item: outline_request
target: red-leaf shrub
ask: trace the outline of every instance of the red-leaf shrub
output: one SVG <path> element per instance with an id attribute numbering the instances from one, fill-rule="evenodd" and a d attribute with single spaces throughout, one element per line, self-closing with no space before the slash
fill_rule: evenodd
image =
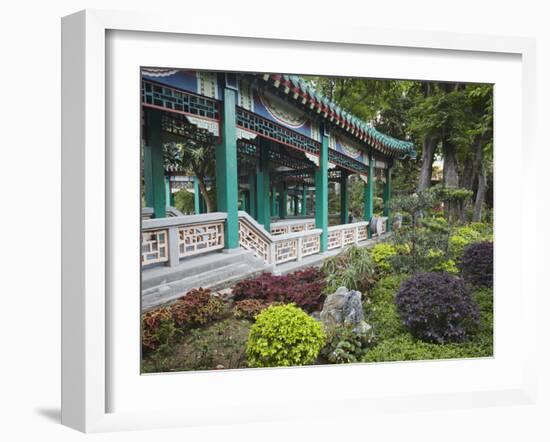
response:
<path id="1" fill-rule="evenodd" d="M 252 319 L 263 310 L 272 305 L 278 303 L 269 303 L 268 301 L 259 299 L 243 299 L 245 300 L 236 301 L 233 309 L 233 313 L 236 318 L 241 319 Z"/>
<path id="2" fill-rule="evenodd" d="M 419 273 L 402 283 L 396 295 L 395 300 L 398 312 L 404 325 L 408 328 L 412 335 L 425 341 L 438 343 L 461 342 L 465 340 L 468 332 L 476 326 L 479 320 L 477 307 L 470 293 L 467 289 L 462 279 L 445 272 Z"/>
<path id="3" fill-rule="evenodd" d="M 173 319 L 169 308 L 159 308 L 154 310 L 147 312 L 142 315 L 142 344 L 145 351 L 153 351 L 158 349 L 163 346 L 167 345 L 175 332 L 174 320 Z"/>
<path id="4" fill-rule="evenodd" d="M 318 268 L 308 268 L 304 270 L 285 275 L 274 275 L 270 273 L 264 273 L 257 277 L 239 282 L 233 289 L 233 293 L 235 301 L 255 299 L 261 300 L 269 304 L 276 303 L 293 303 L 308 312 L 319 311 L 322 307 L 325 298 L 323 291 L 325 284 L 323 274 Z"/>
<path id="5" fill-rule="evenodd" d="M 169 307 L 176 325 L 180 327 L 189 327 L 203 325 L 219 317 L 223 309 L 223 300 L 219 297 L 213 294 L 210 289 L 197 288 L 190 291 L 184 296 L 180 298 Z"/>
<path id="6" fill-rule="evenodd" d="M 465 248 L 462 256 L 459 261 L 458 266 L 465 281 L 475 286 L 493 288 L 493 242 L 481 242 L 471 244 Z"/>

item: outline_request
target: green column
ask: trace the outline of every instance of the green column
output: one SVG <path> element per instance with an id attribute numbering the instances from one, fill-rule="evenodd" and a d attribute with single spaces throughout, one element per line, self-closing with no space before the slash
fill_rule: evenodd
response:
<path id="1" fill-rule="evenodd" d="M 285 184 L 282 180 L 279 186 L 279 218 L 284 219 L 286 218 L 287 214 L 287 195 L 286 182 Z"/>
<path id="2" fill-rule="evenodd" d="M 293 198 L 293 212 L 295 216 L 298 216 L 300 214 L 299 207 L 299 199 L 298 195 L 294 195 Z"/>
<path id="3" fill-rule="evenodd" d="M 165 197 L 166 205 L 169 206 L 171 205 L 171 191 L 170 180 L 170 176 L 166 176 L 164 177 L 165 181 Z"/>
<path id="4" fill-rule="evenodd" d="M 194 197 L 194 210 L 195 214 L 200 214 L 201 212 L 200 196 L 200 192 L 199 181 L 197 177 L 193 177 Z"/>
<path id="5" fill-rule="evenodd" d="M 237 155 L 236 116 L 235 112 L 236 100 L 236 91 L 223 85 L 222 90 L 221 116 L 220 123 L 220 135 L 219 142 L 216 146 L 216 176 L 217 206 L 219 211 L 227 213 L 225 233 L 225 247 L 230 249 L 239 247 L 238 222 L 238 188 Z"/>
<path id="6" fill-rule="evenodd" d="M 269 232 L 270 228 L 271 206 L 270 208 L 270 193 L 269 148 L 269 142 L 264 139 L 260 139 L 260 157 L 256 173 L 256 188 L 257 202 L 256 206 L 257 212 L 257 219 L 259 223 L 264 225 L 265 229 Z"/>
<path id="7" fill-rule="evenodd" d="M 347 188 L 348 180 L 348 171 L 341 169 L 340 193 L 340 207 L 341 211 L 340 216 L 340 224 L 348 224 L 349 201 L 348 186 Z"/>
<path id="8" fill-rule="evenodd" d="M 322 137 L 320 147 L 319 166 L 315 171 L 315 214 L 316 228 L 322 229 L 320 251 L 323 252 L 327 250 L 328 240 L 328 161 L 329 135 L 326 128 L 321 128 Z"/>
<path id="9" fill-rule="evenodd" d="M 243 190 L 243 204 L 244 202 L 243 210 L 250 214 L 250 193 L 247 188 L 246 190 Z"/>
<path id="10" fill-rule="evenodd" d="M 249 210 L 250 208 L 249 214 L 255 219 L 257 219 L 257 209 L 256 204 L 257 200 L 256 183 L 256 176 L 253 174 L 251 174 L 248 179 L 249 183 Z"/>
<path id="11" fill-rule="evenodd" d="M 388 205 L 390 203 L 391 199 L 392 186 L 391 181 L 391 168 L 392 166 L 388 159 L 388 164 L 385 170 L 385 178 L 386 182 L 384 186 L 383 196 L 384 206 L 383 212 L 384 216 L 388 217 L 386 228 L 387 232 L 391 231 L 391 221 L 390 219 L 391 215 L 391 211 Z"/>
<path id="12" fill-rule="evenodd" d="M 303 184 L 302 190 L 301 209 L 301 214 L 302 216 L 306 216 L 307 214 L 307 187 L 304 185 Z"/>
<path id="13" fill-rule="evenodd" d="M 159 111 L 151 110 L 147 110 L 146 113 L 148 136 L 147 142 L 144 148 L 144 182 L 146 206 L 153 208 L 155 218 L 166 217 L 166 200 L 164 170 L 164 157 L 161 127 L 161 115 Z"/>
<path id="14" fill-rule="evenodd" d="M 373 208 L 374 186 L 374 158 L 369 154 L 369 164 L 368 179 L 367 183 L 364 187 L 364 217 L 365 221 L 370 221 L 373 215 Z M 371 227 L 369 224 L 368 229 L 368 237 L 371 238 Z"/>
<path id="15" fill-rule="evenodd" d="M 276 188 L 273 186 L 271 190 L 271 205 L 272 203 L 271 214 L 272 216 L 276 216 L 278 213 L 277 195 Z"/>

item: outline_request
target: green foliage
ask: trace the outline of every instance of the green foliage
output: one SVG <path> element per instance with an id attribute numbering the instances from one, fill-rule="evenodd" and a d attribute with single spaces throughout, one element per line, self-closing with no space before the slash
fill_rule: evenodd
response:
<path id="1" fill-rule="evenodd" d="M 174 200 L 175 208 L 181 212 L 185 214 L 194 213 L 194 195 L 186 189 L 180 189 L 178 192 L 174 193 Z"/>
<path id="2" fill-rule="evenodd" d="M 368 350 L 374 344 L 374 334 L 372 329 L 362 332 L 355 332 L 351 326 L 331 327 L 327 332 L 327 339 L 326 344 L 321 351 L 320 355 L 330 363 L 339 364 L 360 362 Z"/>
<path id="3" fill-rule="evenodd" d="M 326 337 L 321 323 L 309 316 L 302 310 L 291 304 L 279 306 L 270 306 L 257 315 L 256 321 L 251 328 L 246 348 L 249 367 L 271 367 L 305 365 L 314 362 L 324 344 Z"/>
<path id="4" fill-rule="evenodd" d="M 457 187 L 451 187 L 440 185 L 436 185 L 431 188 L 431 190 L 434 194 L 435 198 L 440 201 L 448 203 L 457 202 L 461 203 L 473 196 L 473 190 Z"/>
<path id="5" fill-rule="evenodd" d="M 396 247 L 389 243 L 379 243 L 370 249 L 370 252 L 372 259 L 377 267 L 378 270 L 384 273 L 388 273 L 392 268 L 391 264 L 388 258 L 397 255 L 397 251 Z"/>
<path id="6" fill-rule="evenodd" d="M 245 321 L 240 321 L 236 323 L 226 320 L 214 324 L 207 328 L 194 329 L 190 331 L 185 343 L 185 359 L 181 360 L 178 370 L 202 370 L 226 368 L 243 368 L 247 366 L 246 361 L 245 348 L 249 324 Z"/>
<path id="7" fill-rule="evenodd" d="M 454 343 L 448 344 L 441 344 L 429 343 L 417 340 L 408 334 L 404 334 L 389 339 L 382 342 L 367 352 L 363 359 L 363 362 L 379 362 L 396 361 L 419 360 L 448 359 L 487 357 L 492 356 L 493 352 L 492 341 L 484 340 L 471 341 L 461 344 Z"/>
<path id="8" fill-rule="evenodd" d="M 451 256 L 455 259 L 461 256 L 466 246 L 471 243 L 479 241 L 482 239 L 482 235 L 479 231 L 475 229 L 470 226 L 464 226 L 453 229 L 452 234 L 449 239 L 449 249 Z"/>
<path id="9" fill-rule="evenodd" d="M 378 342 L 406 333 L 396 309 L 395 302 L 395 296 L 401 284 L 407 277 L 407 275 L 392 275 L 381 278 L 372 289 L 369 293 L 369 297 L 364 301 L 365 321 L 372 325 L 374 333 Z"/>
<path id="10" fill-rule="evenodd" d="M 325 260 L 321 269 L 326 277 L 326 284 L 325 293 L 334 293 L 341 285 L 347 288 L 364 292 L 370 288 L 376 279 L 375 265 L 368 249 L 352 246 L 334 257 Z"/>

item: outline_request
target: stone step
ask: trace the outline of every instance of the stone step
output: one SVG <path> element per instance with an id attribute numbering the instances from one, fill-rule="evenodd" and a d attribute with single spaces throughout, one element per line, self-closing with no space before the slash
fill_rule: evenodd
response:
<path id="1" fill-rule="evenodd" d="M 221 290 L 235 284 L 240 280 L 255 276 L 266 270 L 263 262 L 255 258 L 252 260 L 239 261 L 232 263 L 223 265 L 199 274 L 195 274 L 179 280 L 170 282 L 146 289 L 142 291 L 142 311 L 146 311 L 163 304 L 169 303 L 180 297 L 185 295 L 189 290 L 200 287 L 216 290 Z"/>
<path id="2" fill-rule="evenodd" d="M 155 287 L 175 281 L 181 280 L 190 276 L 197 275 L 232 263 L 243 262 L 247 262 L 254 257 L 251 252 L 243 249 L 236 249 L 231 251 L 213 252 L 195 257 L 190 257 L 182 260 L 178 266 L 173 267 L 161 266 L 145 269 L 142 273 L 142 290 Z"/>

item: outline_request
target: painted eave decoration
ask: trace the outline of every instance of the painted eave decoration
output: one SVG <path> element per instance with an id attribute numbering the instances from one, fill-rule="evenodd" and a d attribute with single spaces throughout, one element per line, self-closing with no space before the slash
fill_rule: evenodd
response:
<path id="1" fill-rule="evenodd" d="M 305 107 L 308 111 L 321 116 L 332 124 L 345 131 L 361 141 L 367 143 L 380 152 L 388 156 L 393 156 L 403 159 L 408 157 L 414 159 L 416 158 L 416 152 L 412 142 L 394 138 L 378 131 L 367 123 L 346 111 L 320 94 L 303 79 L 296 75 L 268 74 L 260 74 L 258 77 Z"/>

